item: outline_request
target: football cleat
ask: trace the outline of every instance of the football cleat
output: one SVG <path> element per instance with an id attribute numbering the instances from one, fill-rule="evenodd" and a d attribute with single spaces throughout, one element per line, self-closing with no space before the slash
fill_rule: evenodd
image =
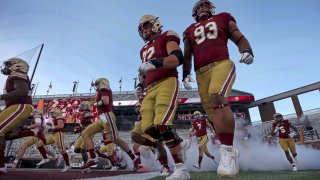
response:
<path id="1" fill-rule="evenodd" d="M 17 163 L 12 162 L 5 165 L 7 166 L 5 167 L 10 168 L 16 168 L 17 164 Z"/>
<path id="2" fill-rule="evenodd" d="M 165 179 L 168 180 L 186 180 L 190 179 L 190 175 L 185 164 L 181 163 L 177 163 L 179 164 L 175 164 L 175 169 L 173 173 Z"/>
<path id="3" fill-rule="evenodd" d="M 40 166 L 49 162 L 51 160 L 47 159 L 43 159 L 38 163 L 37 162 L 36 166 Z"/>
<path id="4" fill-rule="evenodd" d="M 0 175 L 8 174 L 7 173 L 7 167 L 6 166 L 1 168 L 0 169 Z"/>
<path id="5" fill-rule="evenodd" d="M 293 171 L 295 172 L 298 171 L 297 166 L 293 166 L 292 172 Z"/>
<path id="6" fill-rule="evenodd" d="M 238 150 L 234 148 L 231 146 L 221 145 L 221 148 L 220 153 L 221 157 L 217 171 L 218 176 L 227 177 L 234 177 L 239 171 L 239 166 L 238 162 L 239 154 Z"/>
<path id="7" fill-rule="evenodd" d="M 68 171 L 73 167 L 69 166 L 66 166 L 59 172 L 64 172 Z"/>
<path id="8" fill-rule="evenodd" d="M 160 176 L 169 176 L 170 172 L 171 171 L 167 168 L 166 167 L 162 167 L 162 170 L 160 172 Z"/>
<path id="9" fill-rule="evenodd" d="M 89 159 L 87 162 L 87 163 L 80 167 L 80 169 L 84 169 L 88 168 L 97 164 L 98 159 L 96 158 L 94 159 Z"/>
<path id="10" fill-rule="evenodd" d="M 200 164 L 196 163 L 192 165 L 194 166 L 192 167 L 196 167 L 194 168 L 200 169 L 201 168 Z"/>

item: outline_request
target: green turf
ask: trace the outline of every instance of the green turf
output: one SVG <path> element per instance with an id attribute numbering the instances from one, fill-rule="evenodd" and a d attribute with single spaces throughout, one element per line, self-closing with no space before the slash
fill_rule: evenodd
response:
<path id="1" fill-rule="evenodd" d="M 234 178 L 221 178 L 217 176 L 216 172 L 202 172 L 190 173 L 191 177 L 191 179 L 198 180 L 203 180 L 222 179 L 226 179 L 247 180 L 320 180 L 320 170 L 310 170 L 306 171 L 300 171 L 296 172 L 286 171 L 255 171 L 239 172 L 239 174 Z M 155 178 L 150 179 L 152 180 L 163 180 L 166 178 L 164 177 L 157 177 Z"/>

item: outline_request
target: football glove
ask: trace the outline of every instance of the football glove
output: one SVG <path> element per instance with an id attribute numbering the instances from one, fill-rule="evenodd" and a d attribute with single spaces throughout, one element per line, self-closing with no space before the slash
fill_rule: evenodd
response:
<path id="1" fill-rule="evenodd" d="M 190 90 L 192 90 L 191 82 L 195 82 L 192 78 L 190 73 L 189 76 L 188 74 L 185 78 L 184 76 L 183 82 L 183 86 L 184 84 L 185 89 Z"/>
<path id="2" fill-rule="evenodd" d="M 145 62 L 140 65 L 139 70 L 141 72 L 144 74 L 145 74 L 149 71 L 157 68 L 156 67 L 151 61 L 147 61 L 149 62 Z"/>
<path id="3" fill-rule="evenodd" d="M 244 63 L 248 65 L 253 63 L 254 59 L 254 57 L 253 53 L 251 49 L 247 49 L 245 50 L 241 53 L 241 54 L 239 58 L 239 62 L 242 63 Z"/>

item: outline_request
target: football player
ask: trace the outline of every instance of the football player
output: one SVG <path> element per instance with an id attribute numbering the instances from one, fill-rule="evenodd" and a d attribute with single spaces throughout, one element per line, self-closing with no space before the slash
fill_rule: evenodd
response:
<path id="1" fill-rule="evenodd" d="M 196 22 L 190 25 L 183 33 L 184 45 L 183 83 L 186 89 L 191 89 L 192 77 L 191 79 L 192 55 L 194 58 L 194 69 L 196 73 L 198 88 L 202 103 L 205 110 L 213 124 L 221 142 L 221 159 L 217 171 L 218 176 L 228 176 L 233 177 L 238 173 L 239 169 L 238 160 L 239 154 L 238 150 L 233 147 L 233 143 L 235 124 L 233 114 L 228 104 L 228 97 L 236 77 L 235 68 L 235 64 L 230 59 L 227 45 L 228 39 L 231 39 L 238 47 L 241 54 L 239 58 L 240 63 L 251 64 L 254 58 L 252 49 L 248 41 L 240 31 L 233 16 L 228 13 L 223 13 L 215 14 L 215 6 L 208 0 L 199 0 L 194 6 L 192 10 L 192 15 Z"/>
<path id="2" fill-rule="evenodd" d="M 89 101 L 84 101 L 82 102 L 81 102 L 78 108 L 79 113 L 79 117 L 78 117 L 80 124 L 80 126 L 76 126 L 74 129 L 75 134 L 76 133 L 80 133 L 88 126 L 92 123 L 94 122 L 93 114 L 91 105 Z M 74 148 L 74 152 L 77 153 L 81 153 L 83 161 L 86 163 L 88 159 L 87 151 L 85 146 L 84 145 L 83 139 L 81 135 L 81 133 L 75 143 Z M 82 171 L 84 172 L 89 172 L 91 168 L 87 168 Z"/>
<path id="3" fill-rule="evenodd" d="M 6 134 L 8 134 L 14 130 L 28 118 L 32 112 L 31 85 L 31 83 L 28 76 L 29 66 L 27 62 L 21 59 L 17 58 L 12 58 L 3 62 L 3 64 L 1 67 L 1 73 L 8 76 L 7 80 L 6 80 L 4 89 L 3 94 L 0 95 L 0 101 L 5 101 L 6 108 L 0 113 L 0 174 L 7 174 L 7 169 L 4 163 L 4 156 L 6 144 Z"/>
<path id="4" fill-rule="evenodd" d="M 56 108 L 52 108 L 49 112 L 49 116 L 51 117 L 53 122 L 53 126 L 51 130 L 52 131 L 52 135 L 46 138 L 46 144 L 42 141 L 37 142 L 37 146 L 43 158 L 37 165 L 38 167 L 50 161 L 47 156 L 45 151 L 42 147 L 46 145 L 55 144 L 57 148 L 61 154 L 65 162 L 65 167 L 59 172 L 65 172 L 71 169 L 69 158 L 68 154 L 66 153 L 66 149 L 64 141 L 64 135 L 65 137 L 64 130 L 64 126 L 65 122 L 64 118 L 60 109 Z"/>
<path id="5" fill-rule="evenodd" d="M 90 158 L 87 163 L 80 167 L 81 169 L 85 169 L 89 167 L 97 164 L 97 159 L 92 138 L 92 136 L 99 132 L 103 132 L 104 131 L 108 133 L 112 136 L 111 140 L 117 145 L 121 147 L 129 156 L 133 160 L 134 164 L 134 169 L 135 171 L 139 163 L 139 158 L 135 156 L 125 141 L 120 138 L 118 134 L 118 130 L 116 124 L 116 118 L 113 112 L 114 108 L 113 104 L 113 100 L 111 88 L 110 88 L 108 79 L 104 78 L 100 78 L 95 81 L 94 85 L 97 92 L 96 98 L 96 102 L 99 119 L 87 127 L 82 133 L 82 137 L 84 141 L 85 146 L 87 147 L 89 152 Z"/>
<path id="6" fill-rule="evenodd" d="M 39 139 L 40 139 L 45 142 L 46 142 L 45 136 L 44 133 L 45 125 L 43 117 L 43 110 L 41 109 L 35 109 L 32 114 L 33 118 L 30 126 L 26 125 L 23 129 L 28 130 L 30 130 L 34 132 L 34 136 L 32 137 L 27 138 L 21 146 L 20 145 L 19 151 L 15 159 L 12 163 L 6 164 L 6 166 L 12 168 L 16 168 L 16 167 L 18 163 L 25 153 L 26 149 L 31 146 L 38 143 Z M 57 160 L 58 159 L 58 155 L 57 157 L 54 152 L 50 151 L 47 149 L 45 149 L 46 153 L 53 157 L 53 158 Z"/>
<path id="7" fill-rule="evenodd" d="M 293 168 L 293 171 L 297 171 L 297 154 L 295 146 L 295 142 L 293 138 L 294 134 L 293 136 L 290 132 L 290 128 L 294 129 L 296 133 L 297 136 L 298 132 L 298 131 L 296 127 L 291 124 L 288 120 L 284 120 L 282 115 L 279 113 L 275 113 L 273 117 L 274 117 L 275 122 L 272 124 L 272 128 L 271 135 L 276 135 L 274 134 L 279 133 L 279 142 L 281 147 L 285 153 L 286 156 L 288 161 L 290 162 Z M 291 156 L 288 149 L 290 149 L 291 155 L 292 153 L 293 159 Z"/>
<path id="8" fill-rule="evenodd" d="M 195 132 L 194 133 L 198 140 L 198 144 L 199 156 L 198 161 L 196 164 L 192 165 L 198 169 L 201 169 L 201 164 L 203 157 L 203 153 L 210 158 L 215 162 L 215 157 L 209 153 L 207 146 L 208 140 L 207 131 L 207 127 L 210 128 L 210 129 L 212 133 L 214 132 L 213 128 L 206 118 L 202 118 L 202 115 L 200 111 L 195 111 L 193 115 L 194 116 L 194 120 L 192 122 L 191 132 Z"/>
<path id="9" fill-rule="evenodd" d="M 147 91 L 142 103 L 140 111 L 142 119 L 138 125 L 142 131 L 150 136 L 154 139 L 163 139 L 166 145 L 169 149 L 175 164 L 175 171 L 166 179 L 189 179 L 190 177 L 185 162 L 186 162 L 185 153 L 190 146 L 190 142 L 179 137 L 175 129 L 172 125 L 178 103 L 179 88 L 177 67 L 182 64 L 184 60 L 182 52 L 179 46 L 180 40 L 178 34 L 173 31 L 168 31 L 162 32 L 162 26 L 158 17 L 151 15 L 144 15 L 140 20 L 138 28 L 138 31 L 141 37 L 146 43 L 142 48 L 140 52 L 140 56 L 142 63 L 139 69 L 140 73 L 144 79 Z"/>

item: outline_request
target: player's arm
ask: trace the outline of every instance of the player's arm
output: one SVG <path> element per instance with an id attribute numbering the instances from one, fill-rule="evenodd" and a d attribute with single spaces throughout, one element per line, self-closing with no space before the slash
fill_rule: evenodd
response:
<path id="1" fill-rule="evenodd" d="M 289 127 L 293 129 L 296 133 L 297 135 L 299 133 L 297 128 L 291 124 L 289 124 Z"/>
<path id="2" fill-rule="evenodd" d="M 241 33 L 236 24 L 234 21 L 230 21 L 229 24 L 229 34 L 230 38 L 238 47 L 240 53 L 241 53 L 247 49 L 251 49 L 250 43 L 249 42 L 243 34 Z"/>
<path id="3" fill-rule="evenodd" d="M 57 123 L 58 125 L 53 127 L 52 130 L 54 130 L 63 129 L 64 127 L 64 123 L 63 119 L 59 119 L 58 121 L 57 119 Z"/>
<path id="4" fill-rule="evenodd" d="M 41 119 L 39 118 L 35 118 L 35 123 L 27 127 L 29 129 L 33 129 L 41 126 Z"/>
<path id="5" fill-rule="evenodd" d="M 208 126 L 211 131 L 211 133 L 214 133 L 214 129 L 211 124 L 207 121 L 207 123 L 206 121 L 207 128 Z"/>
<path id="6" fill-rule="evenodd" d="M 195 130 L 192 125 L 190 129 L 189 128 L 189 133 L 190 137 L 193 137 L 195 133 Z"/>
<path id="7" fill-rule="evenodd" d="M 272 136 L 273 136 L 277 133 L 279 129 L 278 128 L 278 124 L 274 124 L 272 128 L 272 130 L 270 134 Z"/>
<path id="8" fill-rule="evenodd" d="M 191 72 L 192 64 L 192 52 L 190 42 L 190 40 L 186 38 L 184 41 L 184 58 L 183 69 L 182 67 L 183 71 L 183 79 L 188 76 Z"/>
<path id="9" fill-rule="evenodd" d="M 237 45 L 238 49 L 241 54 L 239 58 L 239 62 L 242 63 L 249 64 L 253 63 L 254 56 L 253 53 L 252 49 L 249 42 L 246 38 L 240 31 L 237 26 L 235 21 L 231 20 L 230 22 L 229 20 L 229 38 Z"/>
<path id="10" fill-rule="evenodd" d="M 150 60 L 150 61 L 156 68 L 160 68 L 161 67 L 170 69 L 175 68 L 182 64 L 184 60 L 181 48 L 180 48 L 178 43 L 175 41 L 168 41 L 166 44 L 167 55 L 168 53 L 169 55 L 170 56 L 158 58 Z"/>
<path id="11" fill-rule="evenodd" d="M 29 91 L 29 86 L 27 82 L 23 80 L 21 80 L 15 79 L 17 80 L 13 80 L 15 90 L 11 92 L 6 94 L 2 94 L 0 97 L 0 100 L 12 100 L 19 99 L 21 97 L 27 96 Z"/>

